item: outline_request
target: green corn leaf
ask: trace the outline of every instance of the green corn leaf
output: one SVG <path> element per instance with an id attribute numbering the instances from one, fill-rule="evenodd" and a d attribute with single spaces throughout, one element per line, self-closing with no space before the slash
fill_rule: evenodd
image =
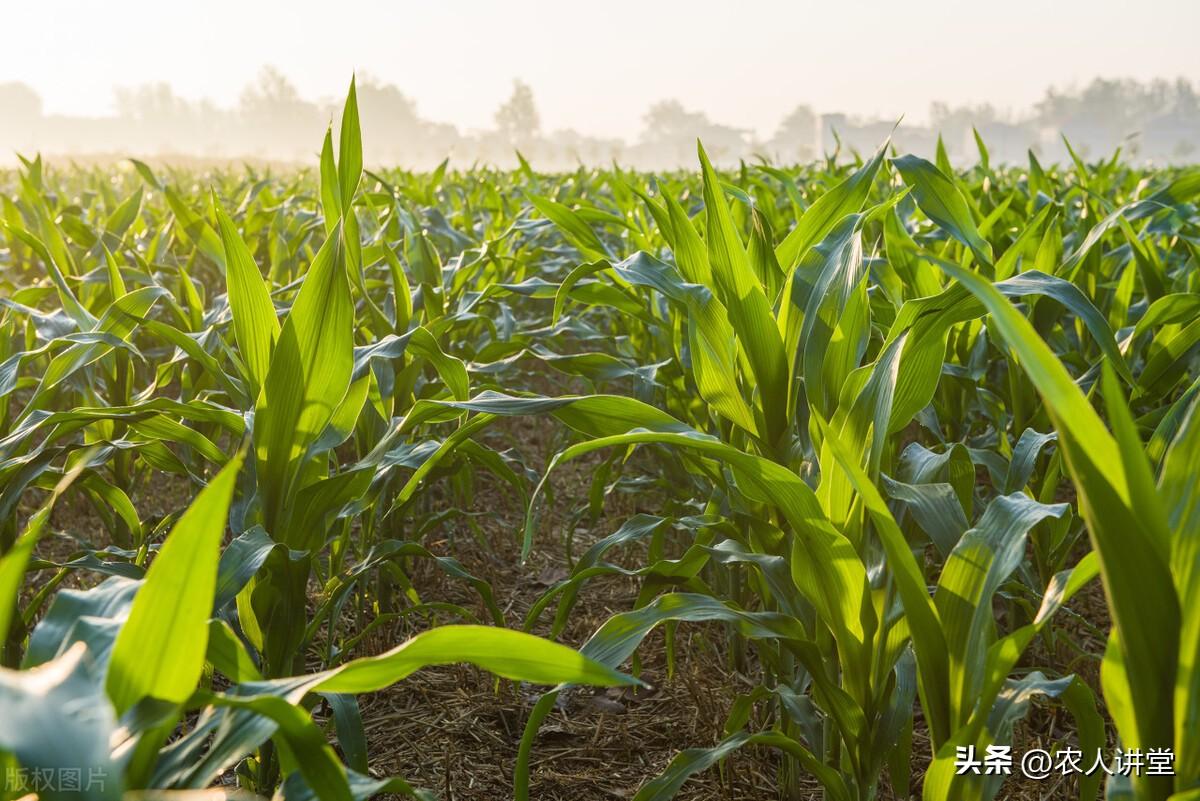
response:
<path id="1" fill-rule="evenodd" d="M 634 797 L 634 801 L 666 801 L 676 795 L 688 778 L 716 764 L 735 751 L 746 746 L 764 746 L 777 749 L 794 758 L 808 771 L 816 777 L 833 801 L 849 801 L 851 796 L 841 775 L 797 741 L 778 732 L 763 732 L 755 734 L 740 732 L 725 739 L 712 748 L 700 748 L 688 749 L 675 756 L 662 774 L 642 787 Z"/>
<path id="2" fill-rule="evenodd" d="M 202 671 L 216 583 L 219 551 L 241 458 L 236 455 L 200 493 L 172 529 L 151 566 L 130 610 L 129 619 L 118 633 L 108 668 L 106 690 L 119 715 L 143 698 L 150 697 L 177 704 L 186 700 L 193 693 Z"/>
<path id="3" fill-rule="evenodd" d="M 521 632 L 488 626 L 452 625 L 434 628 L 379 656 L 360 658 L 322 676 L 313 688 L 325 692 L 350 693 L 356 694 L 376 691 L 397 682 L 426 666 L 467 662 L 504 678 L 547 685 L 572 683 L 608 686 L 638 684 L 636 680 L 564 646 Z"/>
<path id="4" fill-rule="evenodd" d="M 782 435 L 785 424 L 788 393 L 788 372 L 778 328 L 762 286 L 749 263 L 747 253 L 735 228 L 717 176 L 702 147 L 698 147 L 704 178 L 708 234 L 707 247 L 716 287 L 729 313 L 729 317 L 752 368 L 759 396 L 764 420 L 763 433 L 768 443 L 775 444 Z"/>
<path id="5" fill-rule="evenodd" d="M 819 416 L 816 420 L 837 462 L 861 496 L 887 554 L 892 573 L 907 616 L 917 660 L 922 703 L 935 745 L 944 741 L 950 733 L 951 709 L 949 695 L 949 650 L 939 613 L 927 591 L 922 571 L 883 499 L 850 450 Z"/>
<path id="6" fill-rule="evenodd" d="M 194 245 L 223 272 L 225 268 L 224 251 L 221 238 L 205 220 L 191 208 L 183 197 L 172 186 L 164 186 L 162 191 L 176 219 L 176 225 L 183 238 Z"/>
<path id="7" fill-rule="evenodd" d="M 980 262 L 990 266 L 993 259 L 991 245 L 980 236 L 970 209 L 956 185 L 932 164 L 921 158 L 909 155 L 891 160 L 913 191 L 913 195 L 922 211 L 932 220 L 969 248 Z"/>
<path id="8" fill-rule="evenodd" d="M 213 200 L 225 256 L 227 285 L 236 342 L 249 373 L 251 393 L 256 397 L 265 380 L 269 369 L 271 352 L 280 332 L 279 322 L 266 285 L 252 256 L 234 225 L 214 196 Z"/>
<path id="9" fill-rule="evenodd" d="M 58 658 L 32 670 L 16 671 L 0 668 L 0 701 L 5 711 L 5 725 L 0 728 L 0 752 L 13 753 L 27 771 L 50 771 L 52 775 L 62 775 L 62 771 L 79 771 L 83 777 L 91 777 L 86 798 L 107 801 L 120 800 L 123 783 L 121 771 L 110 755 L 110 740 L 114 737 L 117 725 L 116 717 L 91 664 L 86 645 L 77 643 Z M 81 790 L 68 783 L 56 783 L 50 788 L 36 787 L 40 797 L 57 801 L 82 798 Z M 18 790 L 6 781 L 5 792 Z"/>
<path id="10" fill-rule="evenodd" d="M 23 532 L 10 549 L 0 557 L 0 644 L 6 642 L 18 599 L 18 595 L 33 548 L 42 537 L 49 517 L 57 500 L 76 479 L 82 471 L 85 463 L 81 462 L 74 469 L 64 475 L 55 486 L 52 493 L 26 522 Z"/>
<path id="11" fill-rule="evenodd" d="M 349 389 L 353 367 L 353 308 L 339 234 L 336 229 L 314 258 L 296 300 L 281 329 L 255 414 L 255 446 L 259 478 L 264 484 L 268 530 L 282 518 L 283 507 L 301 455 L 319 437 Z"/>
<path id="12" fill-rule="evenodd" d="M 338 171 L 333 152 L 332 130 L 327 127 L 323 143 L 320 159 L 320 193 L 325 229 L 327 237 L 332 237 L 341 218 L 343 208 Z"/>
<path id="13" fill-rule="evenodd" d="M 800 263 L 808 249 L 825 238 L 844 217 L 861 211 L 867 201 L 872 185 L 885 156 L 888 142 L 884 142 L 871 159 L 844 181 L 816 200 L 805 212 L 796 225 L 778 245 L 775 252 L 776 260 L 789 280 L 795 266 Z"/>
<path id="14" fill-rule="evenodd" d="M 538 212 L 558 226 L 567 238 L 588 261 L 605 260 L 611 258 L 605 246 L 578 212 L 556 201 L 532 194 L 528 195 L 530 202 Z"/>
<path id="15" fill-rule="evenodd" d="M 352 78 L 342 114 L 339 138 L 338 173 L 338 185 L 340 193 L 341 209 L 348 216 L 362 177 L 363 165 L 363 149 L 356 88 L 356 79 Z"/>
<path id="16" fill-rule="evenodd" d="M 1065 504 L 1050 506 L 1038 503 L 1019 493 L 994 499 L 976 526 L 963 535 L 943 568 L 935 598 L 949 648 L 952 709 L 956 716 L 952 723 L 955 728 L 966 723 L 983 682 L 986 650 L 994 638 L 992 600 L 1001 585 L 1019 566 L 1025 554 L 1026 536 L 1030 528 L 1048 517 L 1061 517 L 1069 510 Z"/>
<path id="17" fill-rule="evenodd" d="M 1068 468 L 1081 493 L 1081 508 L 1101 563 L 1101 570 L 1114 619 L 1114 658 L 1120 656 L 1121 673 L 1110 671 L 1105 694 L 1111 708 L 1123 706 L 1129 717 L 1116 719 L 1127 747 L 1171 747 L 1174 740 L 1173 703 L 1180 625 L 1180 609 L 1164 549 L 1168 538 L 1162 511 L 1154 511 L 1158 501 L 1146 493 L 1148 469 L 1143 452 L 1133 453 L 1132 425 L 1117 387 L 1109 385 L 1106 395 L 1122 444 L 1115 440 L 1069 375 L 1029 324 L 996 289 L 975 274 L 947 265 L 946 269 L 986 305 L 998 332 L 1017 353 L 1023 368 L 1038 389 L 1057 428 Z M 1166 797 L 1160 788 L 1167 783 L 1143 779 L 1148 798 Z"/>

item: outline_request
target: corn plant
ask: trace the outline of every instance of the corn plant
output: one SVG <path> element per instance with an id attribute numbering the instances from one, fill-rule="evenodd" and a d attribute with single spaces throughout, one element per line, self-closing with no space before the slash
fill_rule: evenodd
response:
<path id="1" fill-rule="evenodd" d="M 1187 800 L 1200 792 L 1196 741 L 1195 492 L 1199 344 L 1197 170 L 1137 169 L 1116 156 L 1097 163 L 994 165 L 981 140 L 977 165 L 956 170 L 941 147 L 932 161 L 883 147 L 798 166 L 747 163 L 719 171 L 700 147 L 698 170 L 651 175 L 612 166 L 556 174 L 443 164 L 426 174 L 364 164 L 355 83 L 311 170 L 58 167 L 33 157 L 0 177 L 0 688 L 12 724 L 0 728 L 0 768 L 91 768 L 105 779 L 93 796 L 164 797 L 206 789 L 321 800 L 428 794 L 399 778 L 374 775 L 357 696 L 393 685 L 423 665 L 467 661 L 503 677 L 553 686 L 531 708 L 513 770 L 516 798 L 536 797 L 537 732 L 572 684 L 632 684 L 652 630 L 664 628 L 669 669 L 680 659 L 678 627 L 716 621 L 726 633 L 718 648 L 752 685 L 727 689 L 725 723 L 631 793 L 664 800 L 741 748 L 770 749 L 780 797 L 805 798 L 808 776 L 829 800 L 864 801 L 917 788 L 927 801 L 1005 798 L 1006 777 L 958 772 L 959 751 L 1011 745 L 1037 703 L 1067 712 L 1080 751 L 1171 749 L 1173 776 L 1079 776 L 1073 796 Z M 463 566 L 454 532 L 466 528 L 493 559 L 512 536 L 523 558 L 561 548 L 570 570 L 534 597 L 517 633 L 490 584 Z M 597 584 L 621 575 L 638 591 L 577 650 L 532 635 L 561 639 Z M 474 508 L 482 481 L 496 480 L 526 516 L 520 531 L 503 530 Z M 474 608 L 417 592 L 413 563 L 422 559 L 479 596 Z M 561 466 L 578 459 L 591 468 L 585 500 L 549 515 Z M 506 418 L 542 417 L 553 456 L 539 473 Z M 1111 632 L 1077 611 L 1098 576 L 1112 621 Z M 1108 640 L 1105 652 L 1061 661 L 1079 626 Z M 66 508 L 86 510 L 88 525 L 52 539 Z M 614 522 L 604 512 L 618 494 L 635 500 L 636 514 Z M 394 638 L 381 654 L 363 648 L 378 636 Z"/>
<path id="2" fill-rule="evenodd" d="M 840 775 L 815 770 L 831 797 L 873 798 L 884 754 L 907 736 L 888 703 L 905 704 L 898 688 L 917 686 L 936 756 L 943 760 L 962 744 L 983 746 L 1006 739 L 1034 693 L 1062 697 L 1079 720 L 1081 743 L 1092 749 L 1104 744 L 1091 692 L 1072 676 L 1053 681 L 1039 674 L 1004 684 L 1022 650 L 1062 604 L 1097 573 L 1094 559 L 1044 579 L 1045 595 L 1027 627 L 999 639 L 990 616 L 993 597 L 1022 562 L 1028 531 L 1046 521 L 1070 521 L 1067 504 L 1048 504 L 1019 493 L 1029 479 L 1029 461 L 1047 440 L 1027 428 L 1020 456 L 980 455 L 983 465 L 1013 494 L 996 496 L 973 528 L 967 522 L 974 499 L 974 475 L 964 487 L 927 482 L 937 463 L 965 456 L 965 468 L 974 473 L 972 453 L 958 445 L 941 457 L 912 444 L 932 470 L 917 484 L 895 481 L 881 471 L 893 461 L 887 443 L 934 400 L 951 334 L 979 337 L 982 327 L 959 328 L 985 311 L 958 285 L 943 288 L 939 272 L 964 273 L 964 267 L 919 247 L 893 211 L 908 198 L 895 195 L 860 215 L 882 161 L 883 149 L 859 171 L 813 204 L 772 253 L 761 214 L 750 204 L 748 245 L 739 237 L 720 182 L 702 152 L 707 237 L 701 238 L 677 201 L 646 198 L 673 249 L 674 266 L 643 253 L 615 265 L 603 260 L 582 266 L 562 283 L 555 311 L 582 275 L 612 274 L 616 285 L 648 287 L 665 295 L 680 315 L 677 356 L 705 405 L 698 422 L 730 444 L 728 449 L 642 410 L 627 416 L 635 431 L 610 434 L 559 454 L 565 460 L 594 447 L 658 441 L 713 455 L 731 472 L 734 485 L 721 491 L 778 509 L 772 545 L 732 538 L 764 559 L 789 561 L 794 585 L 782 584 L 783 596 L 802 595 L 814 648 L 799 658 L 801 673 L 783 677 L 794 693 L 813 681 L 812 696 L 831 723 L 836 738 L 809 736 L 829 749 L 822 761 L 788 746 L 804 765 L 841 763 Z M 1101 357 L 1130 384 L 1134 379 L 1106 317 L 1067 277 L 1019 267 L 1034 243 L 1041 258 L 1049 237 L 1036 241 L 1058 210 L 1045 204 L 998 259 L 957 184 L 930 162 L 906 156 L 893 162 L 922 213 L 951 237 L 972 277 L 983 273 L 1000 296 L 1046 296 L 1074 314 Z M 890 326 L 878 345 L 871 346 L 871 302 L 861 241 L 863 229 L 881 217 L 890 260 L 879 267 L 881 291 L 892 278 Z M 945 559 L 934 598 L 929 597 L 922 567 L 875 484 L 881 482 L 910 508 Z M 666 797 L 692 772 L 754 738 L 739 734 L 713 751 L 691 752 L 642 793 L 646 797 Z M 778 473 L 807 504 L 789 515 L 789 502 L 760 487 L 770 459 L 814 479 L 815 493 L 803 482 Z M 995 796 L 1000 781 L 945 780 L 935 769 L 925 797 Z M 567 231 L 584 256 L 596 256 L 579 215 L 542 203 L 538 208 Z M 998 427 L 1025 423 L 1022 386 L 1009 376 L 1010 400 Z M 1086 236 L 1060 273 L 1071 275 L 1118 213 Z M 910 637 L 917 677 L 902 680 L 904 640 Z M 784 607 L 779 585 L 767 583 L 766 608 Z M 780 704 L 782 732 L 801 729 L 787 705 Z M 889 575 L 869 581 L 866 574 L 882 555 Z M 1099 779 L 1081 782 L 1081 796 L 1094 796 Z M 992 225 L 1014 200 L 1008 197 L 984 223 Z M 889 625 L 900 625 L 900 640 L 888 635 Z M 873 363 L 862 363 L 870 346 L 877 352 Z M 581 433 L 594 434 L 554 413 Z M 694 471 L 720 475 L 699 463 Z M 788 408 L 807 413 L 789 420 Z M 519 766 L 518 787 L 527 778 Z"/>

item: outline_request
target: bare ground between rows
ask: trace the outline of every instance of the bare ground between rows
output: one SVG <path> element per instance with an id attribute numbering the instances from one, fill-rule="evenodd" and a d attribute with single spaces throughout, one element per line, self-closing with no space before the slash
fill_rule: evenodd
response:
<path id="1" fill-rule="evenodd" d="M 668 674 L 664 634 L 656 630 L 638 650 L 640 677 L 651 686 L 645 691 L 579 689 L 561 699 L 538 733 L 531 762 L 531 798 L 549 801 L 597 801 L 632 798 L 644 783 L 660 773 L 681 749 L 716 744 L 734 699 L 759 683 L 753 658 L 736 669 L 722 626 L 689 624 L 678 627 L 674 670 Z M 545 688 L 499 682 L 477 669 L 460 666 L 425 670 L 392 688 L 360 699 L 374 771 L 381 775 L 399 775 L 449 801 L 469 801 L 511 798 L 518 747 L 531 708 Z M 661 513 L 660 497 L 612 495 L 600 519 L 576 526 L 572 512 L 585 503 L 598 457 L 566 464 L 554 473 L 555 503 L 543 516 L 533 552 L 525 565 L 519 562 L 524 510 L 518 500 L 489 478 L 481 477 L 473 504 L 483 536 L 458 522 L 425 542 L 435 552 L 455 556 L 473 574 L 489 582 L 510 626 L 520 626 L 533 602 L 570 570 L 564 542 L 570 532 L 575 556 L 637 512 Z M 676 797 L 688 801 L 764 800 L 817 801 L 823 795 L 813 779 L 802 776 L 792 793 L 780 789 L 780 760 L 776 752 L 754 748 L 735 753 L 720 769 L 711 769 L 689 780 Z M 623 577 L 600 577 L 585 585 L 558 641 L 577 647 L 614 614 L 635 608 L 637 582 Z M 1015 735 L 1014 752 L 1075 741 L 1073 722 L 1054 709 L 1035 707 Z M 471 588 L 420 562 L 413 564 L 413 582 L 424 597 L 458 603 L 484 614 Z M 504 441 L 521 443 L 531 466 L 543 465 L 550 453 L 545 420 L 515 419 L 502 424 Z M 1073 780 L 1039 783 L 1013 778 L 1005 786 L 1000 798 L 1057 800 L 1078 797 Z M 1096 686 L 1095 661 L 1060 642 L 1039 643 L 1035 652 L 1043 665 L 1070 666 Z M 879 801 L 920 797 L 920 779 L 929 761 L 929 746 L 918 708 L 910 792 L 897 794 L 884 778 Z M 1103 598 L 1097 583 L 1074 603 L 1080 618 L 1108 627 Z M 409 623 L 380 629 L 362 645 L 372 652 L 385 650 L 420 630 Z M 605 557 L 628 568 L 646 564 L 646 549 L 635 546 Z M 1068 625 L 1073 635 L 1083 635 L 1088 654 L 1102 653 L 1103 643 L 1088 639 L 1086 627 Z M 548 635 L 553 606 L 540 617 L 534 632 Z"/>
<path id="2" fill-rule="evenodd" d="M 714 745 L 735 694 L 752 689 L 754 677 L 734 670 L 725 647 L 725 632 L 718 626 L 687 626 L 678 629 L 675 670 L 668 679 L 663 633 L 655 631 L 639 649 L 641 678 L 651 686 L 647 690 L 577 690 L 565 693 L 540 730 L 533 748 L 531 797 L 550 801 L 630 798 L 683 747 Z M 501 682 L 469 666 L 428 669 L 389 689 L 360 699 L 375 772 L 401 775 L 451 801 L 511 798 L 518 745 L 532 706 L 546 688 Z M 524 510 L 518 499 L 481 476 L 474 501 L 482 538 L 460 522 L 425 542 L 435 552 L 454 555 L 473 574 L 489 582 L 510 626 L 520 626 L 536 599 L 569 572 L 564 541 L 572 510 L 584 502 L 597 459 L 584 459 L 561 467 L 554 475 L 555 501 L 543 516 L 533 553 L 524 565 L 519 562 Z M 723 772 L 709 771 L 686 786 L 679 799 L 774 798 L 776 764 L 768 755 L 749 751 L 731 758 Z M 621 577 L 599 577 L 585 585 L 558 641 L 578 647 L 612 615 L 635 608 L 637 582 Z M 575 557 L 635 512 L 660 513 L 662 507 L 654 496 L 613 495 L 599 520 L 573 527 Z M 425 564 L 414 562 L 412 579 L 423 596 L 455 602 L 484 613 L 472 589 Z M 546 421 L 519 419 L 506 423 L 506 438 L 524 443 L 531 466 L 545 461 Z M 383 650 L 417 631 L 402 624 L 372 637 L 368 650 Z M 615 562 L 633 568 L 646 553 L 637 548 L 608 554 Z M 533 630 L 548 635 L 553 605 Z"/>
<path id="3" fill-rule="evenodd" d="M 531 798 L 552 801 L 595 801 L 630 798 L 683 748 L 715 744 L 734 698 L 758 683 L 752 658 L 737 670 L 728 651 L 726 632 L 718 625 L 689 625 L 678 628 L 675 670 L 668 676 L 664 635 L 656 630 L 639 649 L 640 676 L 651 688 L 637 692 L 577 690 L 561 701 L 541 728 L 533 749 Z M 543 688 L 500 682 L 473 667 L 456 666 L 424 670 L 387 690 L 360 698 L 373 774 L 401 776 L 449 801 L 488 801 L 512 797 L 512 777 L 522 730 Z M 508 626 L 519 627 L 533 602 L 567 573 L 566 528 L 572 528 L 575 557 L 635 512 L 660 513 L 659 497 L 614 494 L 599 519 L 576 526 L 570 513 L 584 502 L 598 457 L 569 463 L 554 473 L 555 501 L 544 516 L 533 553 L 524 565 L 519 562 L 524 509 L 518 496 L 485 475 L 479 477 L 471 513 L 475 529 L 459 519 L 430 534 L 424 543 L 437 554 L 454 556 L 474 575 L 490 583 Z M 687 782 L 677 797 L 686 801 L 784 799 L 806 801 L 822 798 L 814 781 L 802 776 L 797 793 L 785 794 L 779 787 L 779 756 L 765 749 L 748 749 Z M 1108 631 L 1107 612 L 1098 582 L 1075 599 L 1072 612 L 1058 620 L 1082 648 L 1071 647 L 1066 639 L 1037 643 L 1027 662 L 1078 673 L 1097 689 L 1096 659 L 1105 644 L 1094 633 Z M 578 647 L 613 614 L 633 609 L 638 592 L 635 580 L 603 576 L 585 585 L 558 641 Z M 51 522 L 56 533 L 38 545 L 42 557 L 61 561 L 82 542 L 102 548 L 101 526 L 86 501 L 68 498 L 56 508 Z M 532 468 L 539 469 L 554 449 L 554 425 L 542 419 L 517 418 L 498 425 L 495 445 L 518 445 Z M 1058 709 L 1036 707 L 1015 735 L 1014 752 L 1074 741 L 1074 723 Z M 471 587 L 418 560 L 411 565 L 411 578 L 424 599 L 461 604 L 486 620 L 482 605 Z M 155 519 L 185 508 L 193 490 L 188 482 L 155 474 L 134 497 L 143 519 Z M 1073 782 L 1033 782 L 1009 779 L 999 797 L 1006 799 L 1066 799 L 1076 797 Z M 377 628 L 363 640 L 355 654 L 385 651 L 429 625 L 411 620 Z M 919 797 L 919 779 L 928 761 L 928 744 L 918 710 L 913 752 L 912 797 Z M 635 547 L 608 557 L 631 568 L 645 563 L 645 551 Z M 100 578 L 87 573 L 71 573 L 62 586 L 91 586 Z M 442 486 L 433 486 L 433 506 L 452 502 Z M 884 801 L 910 797 L 893 791 L 884 780 L 880 798 Z M 534 631 L 547 635 L 552 607 Z M 364 621 L 345 620 L 342 637 Z M 39 582 L 26 584 L 23 601 Z"/>

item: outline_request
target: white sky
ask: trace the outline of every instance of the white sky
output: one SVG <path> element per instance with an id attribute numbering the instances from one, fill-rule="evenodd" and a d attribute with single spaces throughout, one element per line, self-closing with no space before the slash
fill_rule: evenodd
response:
<path id="1" fill-rule="evenodd" d="M 48 113 L 105 114 L 112 110 L 112 88 L 166 80 L 183 96 L 231 105 L 264 64 L 274 65 L 291 78 L 305 97 L 340 97 L 354 69 L 395 84 L 416 100 L 422 116 L 468 128 L 486 128 L 517 77 L 532 85 L 546 131 L 569 126 L 592 134 L 634 137 L 649 104 L 671 96 L 721 122 L 769 134 L 791 107 L 804 102 L 819 110 L 924 120 L 933 99 L 955 104 L 989 102 L 1002 109 L 1024 110 L 1050 85 L 1080 84 L 1094 77 L 1187 77 L 1200 82 L 1200 0 L 830 0 L 713 2 L 709 0 L 493 0 L 288 0 L 0 0 L 0 81 L 21 80 L 39 91 Z"/>

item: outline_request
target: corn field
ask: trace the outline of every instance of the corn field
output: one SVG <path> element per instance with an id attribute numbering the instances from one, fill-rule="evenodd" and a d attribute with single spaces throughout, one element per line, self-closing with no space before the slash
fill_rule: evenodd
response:
<path id="1" fill-rule="evenodd" d="M 701 647 L 724 669 L 701 692 L 715 719 L 639 767 L 617 797 L 969 801 L 1020 798 L 1200 800 L 1200 170 L 1134 168 L 1117 156 L 1093 163 L 993 165 L 981 140 L 978 164 L 965 168 L 878 148 L 794 168 L 753 162 L 719 172 L 699 147 L 696 170 L 658 175 L 582 167 L 569 175 L 442 166 L 431 174 L 365 169 L 354 85 L 311 170 L 55 167 L 33 158 L 0 177 L 0 752 L 3 798 L 175 799 L 598 798 L 583 781 L 554 796 L 545 781 L 550 730 L 575 698 L 630 699 L 684 682 L 682 665 Z M 426 787 L 408 771 L 381 770 L 389 722 L 371 715 L 380 692 L 421 704 L 424 668 L 465 664 L 485 673 L 491 699 L 515 708 L 503 796 L 471 794 L 469 775 Z M 1171 753 L 1169 774 L 1102 768 L 1038 784 L 1011 774 L 960 770 L 962 754 L 1033 747 L 1104 755 Z M 514 609 L 477 566 L 490 560 L 516 572 L 530 602 Z M 596 600 L 612 585 L 632 588 L 614 610 Z M 537 576 L 547 554 L 563 569 Z M 738 766 L 755 765 L 751 792 Z"/>

